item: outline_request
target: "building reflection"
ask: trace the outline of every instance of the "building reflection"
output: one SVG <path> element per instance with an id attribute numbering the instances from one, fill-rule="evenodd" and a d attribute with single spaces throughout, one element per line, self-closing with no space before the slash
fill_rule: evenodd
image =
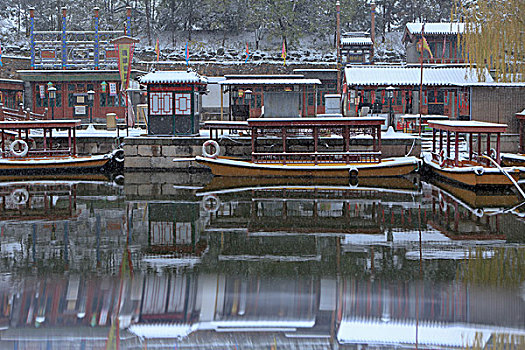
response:
<path id="1" fill-rule="evenodd" d="M 0 348 L 101 348 L 118 342 L 122 348 L 288 348 L 389 348 L 402 344 L 411 347 L 442 349 L 478 346 L 494 347 L 507 339 L 503 346 L 525 347 L 525 297 L 522 290 L 524 248 L 512 243 L 524 239 L 516 233 L 521 221 L 511 214 L 498 213 L 499 206 L 484 206 L 482 213 L 444 189 L 429 185 L 389 189 L 331 184 L 321 186 L 285 185 L 218 188 L 211 191 L 190 190 L 171 199 L 125 201 L 120 188 L 76 184 L 76 188 L 50 192 L 54 207 L 68 209 L 71 196 L 73 216 L 27 220 L 32 208 L 22 209 L 16 220 L 3 220 L 0 255 Z"/>
<path id="2" fill-rule="evenodd" d="M 369 345 L 402 343 L 440 348 L 460 347 L 473 344 L 476 337 L 480 337 L 485 343 L 496 334 L 503 333 L 513 337 L 515 345 L 524 345 L 525 325 L 525 302 L 517 293 L 500 289 L 452 282 L 438 283 L 415 281 L 358 280 L 350 277 L 304 276 L 273 277 L 189 272 L 172 274 L 140 274 L 110 278 L 74 275 L 30 279 L 10 287 L 4 285 L 0 291 L 2 328 L 0 343 L 2 347 L 31 348 L 44 341 L 54 348 L 77 342 L 76 348 L 102 346 L 117 333 L 122 346 L 146 343 L 150 346 L 206 347 L 212 345 L 217 347 L 245 346 L 250 343 L 254 346 L 294 344 L 299 347 L 314 344 L 325 346 L 352 344 Z M 111 326 L 118 317 L 120 328 L 118 332 Z M 450 332 L 445 337 L 443 330 Z"/>

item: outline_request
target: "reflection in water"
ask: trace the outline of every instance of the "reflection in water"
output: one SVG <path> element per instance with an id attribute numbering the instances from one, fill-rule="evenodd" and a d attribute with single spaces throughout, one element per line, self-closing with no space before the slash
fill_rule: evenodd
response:
<path id="1" fill-rule="evenodd" d="M 0 347 L 5 348 L 131 348 L 268 349 L 291 348 L 304 349 L 355 348 L 362 345 L 384 349 L 396 346 L 443 349 L 460 348 L 525 348 L 524 218 L 504 211 L 497 205 L 480 208 L 433 185 L 414 186 L 412 181 L 392 189 L 338 184 L 309 185 L 257 184 L 222 186 L 216 180 L 206 188 L 181 190 L 170 200 L 125 200 L 122 187 L 101 183 L 56 183 L 10 184 L 2 187 L 0 257 Z"/>

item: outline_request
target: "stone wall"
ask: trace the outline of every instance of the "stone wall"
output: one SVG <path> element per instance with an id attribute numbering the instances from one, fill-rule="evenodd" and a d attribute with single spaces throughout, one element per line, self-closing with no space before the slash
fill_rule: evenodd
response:
<path id="1" fill-rule="evenodd" d="M 207 167 L 200 165 L 193 161 L 173 161 L 174 158 L 191 158 L 202 155 L 202 144 L 208 139 L 204 137 L 129 137 L 124 139 L 125 171 L 150 171 L 154 169 L 158 171 L 168 171 L 177 170 L 198 171 L 207 170 Z M 419 139 L 389 139 L 382 140 L 382 154 L 384 158 L 405 156 L 411 150 L 410 155 L 419 155 L 421 150 L 421 143 Z M 251 151 L 251 139 L 247 137 L 238 137 L 234 138 L 221 138 L 219 142 L 221 150 L 220 155 L 246 159 L 250 159 Z M 289 139 L 290 151 L 303 152 L 313 149 L 313 140 L 305 140 L 301 139 L 293 140 Z M 333 149 L 342 149 L 342 139 L 332 138 L 323 138 L 320 144 L 328 150 Z M 261 149 L 269 149 L 280 146 L 280 139 L 264 139 L 258 142 Z M 364 149 L 372 150 L 371 139 L 351 139 L 351 146 L 358 146 Z"/>

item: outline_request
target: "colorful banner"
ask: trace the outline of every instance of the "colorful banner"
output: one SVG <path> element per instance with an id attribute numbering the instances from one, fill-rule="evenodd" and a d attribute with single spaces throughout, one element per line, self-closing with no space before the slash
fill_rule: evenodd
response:
<path id="1" fill-rule="evenodd" d="M 287 53 L 285 41 L 283 38 L 282 51 L 281 56 L 283 59 L 283 65 L 286 65 L 286 61 Z"/>
<path id="2" fill-rule="evenodd" d="M 2 58 L 2 52 L 1 41 L 0 44 L 0 67 L 4 66 L 3 65 Z"/>
<path id="3" fill-rule="evenodd" d="M 157 56 L 157 62 L 159 61 L 160 57 L 160 50 L 159 41 L 158 37 L 156 43 L 155 47 L 155 51 Z"/>
<path id="4" fill-rule="evenodd" d="M 246 43 L 246 56 L 245 63 L 247 63 L 247 62 L 250 57 L 249 48 L 248 43 Z"/>
<path id="5" fill-rule="evenodd" d="M 118 61 L 119 71 L 121 82 L 121 90 L 124 91 L 127 89 L 128 85 L 131 66 L 132 44 L 118 43 L 118 52 L 119 56 Z"/>
<path id="6" fill-rule="evenodd" d="M 188 66 L 189 66 L 189 53 L 188 42 L 186 42 L 185 55 L 185 59 Z"/>

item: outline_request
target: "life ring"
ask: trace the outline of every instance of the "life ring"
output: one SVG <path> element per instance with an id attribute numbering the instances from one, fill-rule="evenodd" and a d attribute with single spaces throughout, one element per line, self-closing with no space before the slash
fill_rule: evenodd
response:
<path id="1" fill-rule="evenodd" d="M 207 195 L 203 197 L 202 201 L 203 207 L 206 212 L 210 212 L 213 213 L 218 211 L 220 207 L 221 203 L 220 199 L 215 195 L 211 194 L 212 195 Z"/>
<path id="2" fill-rule="evenodd" d="M 213 159 L 217 158 L 220 152 L 220 147 L 218 143 L 216 141 L 212 140 L 208 140 L 203 144 L 202 148 L 202 152 L 203 156 L 209 158 L 213 158 Z M 214 152 L 211 154 L 207 152 L 207 147 L 210 146 L 214 148 Z"/>
<path id="3" fill-rule="evenodd" d="M 483 175 L 484 173 L 484 168 L 482 167 L 475 167 L 474 169 L 474 173 L 479 176 Z"/>
<path id="4" fill-rule="evenodd" d="M 351 167 L 349 170 L 349 177 L 352 178 L 356 178 L 358 177 L 359 169 L 355 167 Z"/>
<path id="5" fill-rule="evenodd" d="M 490 158 L 494 159 L 494 160 L 496 159 L 496 155 L 497 153 L 495 149 L 493 148 L 490 149 L 490 155 L 489 153 Z"/>
<path id="6" fill-rule="evenodd" d="M 115 151 L 114 152 L 113 158 L 116 162 L 120 163 L 124 162 L 124 151 L 121 149 L 119 149 Z"/>
<path id="7" fill-rule="evenodd" d="M 17 139 L 10 144 L 9 148 L 12 155 L 16 157 L 25 157 L 29 151 L 29 147 L 27 143 L 23 140 L 19 139 Z M 21 150 L 16 150 L 17 147 L 21 148 L 19 149 Z"/>
<path id="8" fill-rule="evenodd" d="M 28 191 L 24 188 L 19 188 L 15 190 L 11 193 L 11 197 L 12 201 L 15 205 L 22 205 L 26 204 L 29 199 L 29 195 Z"/>

